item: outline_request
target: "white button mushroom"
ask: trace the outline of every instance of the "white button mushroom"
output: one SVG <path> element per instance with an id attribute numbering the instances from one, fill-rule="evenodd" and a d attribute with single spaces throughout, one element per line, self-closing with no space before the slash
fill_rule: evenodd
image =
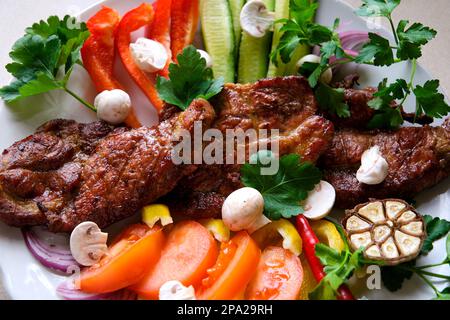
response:
<path id="1" fill-rule="evenodd" d="M 320 63 L 322 59 L 318 56 L 313 54 L 309 54 L 300 59 L 297 63 L 296 66 L 298 70 L 302 67 L 301 66 L 307 62 L 312 63 Z M 333 76 L 332 69 L 328 67 L 323 73 L 320 78 L 320 81 L 326 84 L 329 84 L 332 80 Z"/>
<path id="2" fill-rule="evenodd" d="M 185 287 L 181 282 L 177 281 L 168 281 L 161 286 L 159 292 L 159 300 L 196 300 L 195 291 L 193 286 Z"/>
<path id="3" fill-rule="evenodd" d="M 261 38 L 265 36 L 268 30 L 272 27 L 275 20 L 275 12 L 269 12 L 264 2 L 260 0 L 251 0 L 245 4 L 241 11 L 240 16 L 240 20 L 241 28 L 248 34 L 253 37 L 257 38 Z"/>
<path id="4" fill-rule="evenodd" d="M 213 66 L 213 62 L 212 58 L 207 52 L 203 50 L 197 49 L 197 50 L 203 59 L 204 58 L 206 61 L 206 65 L 209 69 L 210 68 Z"/>
<path id="5" fill-rule="evenodd" d="M 333 207 L 335 202 L 336 194 L 334 187 L 326 181 L 320 181 L 313 190 L 309 192 L 308 197 L 303 205 L 304 209 L 305 210 L 303 214 L 309 219 L 315 220 L 319 220 L 327 216 Z"/>
<path id="6" fill-rule="evenodd" d="M 95 222 L 84 222 L 80 224 L 72 231 L 70 239 L 70 247 L 72 255 L 77 262 L 84 266 L 91 266 L 99 262 L 102 257 L 108 252 L 107 242 L 108 234 L 102 232 Z"/>
<path id="7" fill-rule="evenodd" d="M 265 217 L 263 213 L 264 209 L 264 201 L 263 197 L 259 191 L 253 188 L 245 187 L 235 191 L 228 196 L 225 201 L 222 208 L 222 218 L 225 224 L 230 230 L 235 231 L 247 230 L 250 234 L 272 221 Z"/>
<path id="8" fill-rule="evenodd" d="M 153 73 L 162 70 L 165 66 L 169 57 L 166 48 L 160 43 L 156 41 L 144 38 L 139 38 L 136 42 L 130 44 L 130 48 L 133 59 L 140 69 L 146 72 Z"/>
<path id="9" fill-rule="evenodd" d="M 107 122 L 111 124 L 116 125 L 124 122 L 131 110 L 131 100 L 128 94 L 122 90 L 117 89 L 113 90 L 106 90 L 97 95 L 94 102 L 94 105 L 97 110 L 97 114 L 98 118 Z"/>
<path id="10" fill-rule="evenodd" d="M 357 172 L 356 177 L 359 182 L 370 185 L 374 185 L 379 184 L 384 181 L 388 174 L 388 163 L 383 157 L 378 146 L 375 146 L 363 152 L 361 160 L 361 165 Z"/>

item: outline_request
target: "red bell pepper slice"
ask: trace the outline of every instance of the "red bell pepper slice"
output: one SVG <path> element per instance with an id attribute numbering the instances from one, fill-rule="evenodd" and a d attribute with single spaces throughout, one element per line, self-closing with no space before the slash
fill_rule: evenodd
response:
<path id="1" fill-rule="evenodd" d="M 104 6 L 101 10 L 88 20 L 87 25 L 91 35 L 85 42 L 81 50 L 82 57 L 84 66 L 95 85 L 97 92 L 101 92 L 107 90 L 119 89 L 124 90 L 119 81 L 115 78 L 113 73 L 115 56 L 114 39 L 114 34 L 120 20 L 119 14 L 114 10 L 108 7 Z M 133 110 L 125 121 L 128 126 L 136 128 L 141 126 Z"/>
<path id="2" fill-rule="evenodd" d="M 197 31 L 199 20 L 199 0 L 175 0 L 172 5 L 171 22 L 172 25 L 171 30 L 171 48 L 174 59 L 182 52 L 184 48 L 193 42 Z"/>
<path id="3" fill-rule="evenodd" d="M 155 16 L 153 22 L 147 31 L 147 37 L 152 40 L 156 41 L 160 43 L 166 48 L 169 58 L 166 65 L 164 69 L 157 73 L 167 78 L 169 74 L 168 69 L 172 58 L 171 49 L 170 28 L 171 30 L 171 16 L 172 0 L 159 0 L 154 3 Z"/>
<path id="4" fill-rule="evenodd" d="M 143 27 L 148 26 L 152 23 L 154 15 L 153 7 L 146 2 L 138 7 L 128 12 L 121 20 L 117 29 L 116 36 L 116 46 L 123 64 L 131 77 L 148 98 L 154 107 L 159 111 L 163 108 L 163 102 L 159 97 L 155 85 L 155 75 L 148 75 L 137 66 L 132 56 L 130 49 L 131 37 L 131 33 Z"/>
<path id="5" fill-rule="evenodd" d="M 326 275 L 324 268 L 320 261 L 317 257 L 315 253 L 315 246 L 320 242 L 311 227 L 307 219 L 304 215 L 298 215 L 296 219 L 296 223 L 297 229 L 302 239 L 303 243 L 303 251 L 308 262 L 310 266 L 312 272 L 317 281 L 320 282 Z M 338 292 L 338 300 L 355 300 L 350 289 L 344 284 L 339 287 Z"/>

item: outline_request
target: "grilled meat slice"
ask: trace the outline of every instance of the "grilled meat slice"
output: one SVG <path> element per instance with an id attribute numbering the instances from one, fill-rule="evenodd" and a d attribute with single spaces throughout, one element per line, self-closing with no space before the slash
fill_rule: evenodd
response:
<path id="1" fill-rule="evenodd" d="M 279 136 L 280 154 L 297 153 L 302 155 L 303 159 L 315 162 L 318 158 L 327 148 L 333 136 L 333 124 L 322 117 L 315 115 L 317 111 L 317 104 L 312 91 L 306 80 L 300 77 L 287 77 L 262 80 L 250 85 L 243 85 L 227 84 L 222 92 L 213 103 L 219 114 L 212 127 L 224 133 L 228 130 L 267 129 L 280 129 Z M 172 212 L 197 218 L 220 217 L 223 202 L 230 193 L 242 186 L 240 179 L 240 165 L 214 164 L 216 165 L 202 165 L 192 174 L 183 179 L 172 193 L 165 200 L 170 207 Z"/>
<path id="2" fill-rule="evenodd" d="M 15 144 L 4 152 L 1 160 L 0 179 L 0 219 L 13 226 L 47 225 L 52 232 L 69 232 L 78 224 L 84 221 L 94 221 L 102 228 L 133 214 L 144 205 L 153 201 L 169 192 L 182 177 L 193 172 L 196 167 L 188 165 L 176 166 L 172 161 L 172 146 L 177 135 L 183 128 L 192 132 L 195 121 L 203 121 L 203 126 L 210 126 L 215 116 L 214 111 L 207 101 L 197 100 L 186 111 L 152 128 L 143 127 L 135 130 L 120 128 L 113 130 L 104 124 L 99 122 L 86 125 L 78 124 L 72 121 L 56 120 L 44 125 L 37 133 Z"/>
<path id="3" fill-rule="evenodd" d="M 380 199 L 394 197 L 406 199 L 411 199 L 419 192 L 434 185 L 450 175 L 450 119 L 447 120 L 442 127 L 405 127 L 395 131 L 374 131 L 362 132 L 351 129 L 345 129 L 337 132 L 330 147 L 324 154 L 320 160 L 320 164 L 324 171 L 324 179 L 331 183 L 336 190 L 337 196 L 336 205 L 341 208 L 352 208 L 356 205 L 368 201 L 371 197 Z M 356 177 L 356 172 L 359 167 L 362 153 L 374 145 L 379 146 L 381 152 L 389 165 L 388 177 L 380 185 L 367 185 L 359 183 Z"/>

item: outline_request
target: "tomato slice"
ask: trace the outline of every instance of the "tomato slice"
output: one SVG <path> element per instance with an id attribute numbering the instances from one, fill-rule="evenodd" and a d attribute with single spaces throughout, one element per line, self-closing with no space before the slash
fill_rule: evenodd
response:
<path id="1" fill-rule="evenodd" d="M 109 249 L 108 255 L 101 259 L 99 263 L 82 271 L 79 281 L 81 291 L 91 293 L 104 293 L 116 291 L 134 284 L 138 282 L 159 259 L 165 239 L 163 231 L 160 227 L 155 227 L 151 229 L 147 226 L 143 224 L 136 224 L 129 227 L 119 235 Z"/>
<path id="2" fill-rule="evenodd" d="M 246 298 L 249 300 L 296 300 L 299 296 L 303 279 L 303 271 L 300 259 L 290 251 L 280 247 L 275 247 L 271 246 L 266 248 L 263 252 L 255 276 L 250 283 L 246 292 Z"/>
<path id="3" fill-rule="evenodd" d="M 201 300 L 227 300 L 234 299 L 240 295 L 252 278 L 257 268 L 261 253 L 257 245 L 247 232 L 242 231 L 237 234 L 229 241 L 221 244 L 221 251 L 214 267 L 208 270 L 208 276 L 202 282 L 202 286 L 198 289 L 197 298 Z"/>
<path id="4" fill-rule="evenodd" d="M 216 242 L 210 232 L 203 226 L 199 223 L 194 221 L 184 221 L 177 224 L 169 234 L 160 259 L 153 269 L 136 285 L 130 289 L 134 291 L 141 297 L 148 299 L 158 299 L 160 287 L 167 281 L 178 280 L 186 286 L 192 285 L 196 287 L 206 275 L 207 270 L 215 263 L 218 255 L 218 248 Z"/>

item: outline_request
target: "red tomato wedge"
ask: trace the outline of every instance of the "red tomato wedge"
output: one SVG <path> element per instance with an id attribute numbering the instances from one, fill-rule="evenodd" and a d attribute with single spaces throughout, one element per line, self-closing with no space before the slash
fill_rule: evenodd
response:
<path id="1" fill-rule="evenodd" d="M 267 247 L 263 252 L 258 267 L 257 272 L 247 288 L 246 295 L 246 300 L 296 300 L 299 296 L 303 279 L 303 270 L 300 259 L 288 250 L 280 247 Z"/>
<path id="2" fill-rule="evenodd" d="M 155 227 L 151 229 L 147 226 L 143 224 L 136 224 L 129 227 L 119 235 L 109 249 L 109 253 L 97 264 L 82 271 L 79 281 L 81 291 L 89 293 L 102 293 L 113 292 L 137 283 L 157 262 L 160 257 L 161 249 L 164 244 L 165 239 L 163 231 L 160 227 Z"/>
<path id="3" fill-rule="evenodd" d="M 167 281 L 178 280 L 186 286 L 192 285 L 196 287 L 206 275 L 208 270 L 216 261 L 218 254 L 218 248 L 215 240 L 209 231 L 199 223 L 194 221 L 184 221 L 177 224 L 169 234 L 160 259 L 153 269 L 145 276 L 141 282 L 131 288 L 143 298 L 150 299 L 158 299 L 160 287 Z"/>
<path id="4" fill-rule="evenodd" d="M 245 288 L 255 274 L 261 254 L 260 250 L 257 245 L 247 232 L 242 231 L 237 234 L 227 243 L 222 243 L 220 254 L 214 267 L 208 270 L 208 277 L 202 281 L 202 286 L 198 289 L 197 298 L 201 300 L 225 300 L 236 299 Z"/>

